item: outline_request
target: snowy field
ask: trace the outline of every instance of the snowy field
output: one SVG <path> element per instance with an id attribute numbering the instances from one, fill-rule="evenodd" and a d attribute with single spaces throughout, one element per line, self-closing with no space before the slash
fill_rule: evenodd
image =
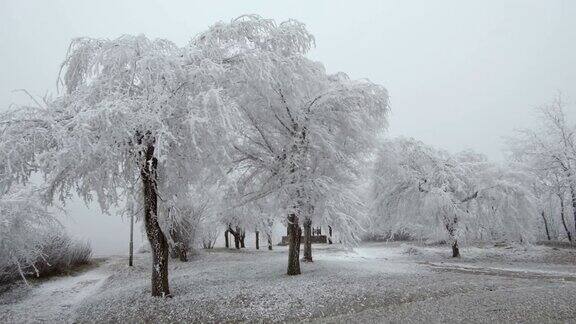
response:
<path id="1" fill-rule="evenodd" d="M 138 254 L 133 268 L 126 267 L 124 258 L 110 257 L 95 267 L 74 276 L 56 278 L 33 283 L 31 289 L 22 285 L 0 295 L 0 322 L 103 322 L 256 321 L 369 322 L 395 321 L 414 322 L 472 321 L 477 322 L 506 321 L 576 321 L 576 250 L 539 246 L 488 247 L 463 247 L 461 259 L 449 259 L 449 248 L 445 246 L 429 246 L 395 243 L 362 244 L 352 252 L 335 245 L 314 246 L 315 263 L 302 264 L 303 275 L 290 277 L 285 275 L 286 249 L 278 246 L 273 252 L 262 250 L 226 250 L 202 251 L 187 263 L 171 261 L 170 280 L 173 298 L 165 299 L 149 297 L 149 254 Z"/>

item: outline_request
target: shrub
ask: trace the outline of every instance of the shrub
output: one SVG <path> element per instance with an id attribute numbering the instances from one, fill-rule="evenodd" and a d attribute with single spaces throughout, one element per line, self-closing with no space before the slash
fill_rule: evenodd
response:
<path id="1" fill-rule="evenodd" d="M 45 276 L 64 273 L 68 271 L 72 268 L 89 262 L 92 252 L 91 248 L 88 242 L 84 242 L 73 239 L 63 231 L 47 236 L 47 239 L 42 247 L 42 255 L 35 261 L 34 266 L 39 272 L 39 276 Z"/>
<path id="2" fill-rule="evenodd" d="M 0 270 L 0 284 L 10 283 L 20 278 L 26 281 L 25 278 L 34 277 L 39 278 L 66 273 L 75 267 L 89 262 L 92 252 L 91 248 L 88 242 L 84 242 L 72 239 L 66 232 L 61 229 L 53 233 L 42 236 L 38 251 L 30 251 L 30 254 L 36 256 L 32 261 L 18 262 L 4 251 L 0 252 L 0 258 L 9 262 L 4 261 Z"/>
<path id="3" fill-rule="evenodd" d="M 62 272 L 68 269 L 72 266 L 87 262 L 92 254 L 89 244 L 75 241 L 66 234 L 61 225 L 45 207 L 36 191 L 24 188 L 12 191 L 0 197 L 0 283 L 5 283 L 13 281 L 20 277 L 26 282 L 26 277 L 34 276 L 39 277 Z"/>

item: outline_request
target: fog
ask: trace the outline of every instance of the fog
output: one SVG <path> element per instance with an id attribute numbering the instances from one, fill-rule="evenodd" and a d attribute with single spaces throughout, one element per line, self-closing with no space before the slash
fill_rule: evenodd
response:
<path id="1" fill-rule="evenodd" d="M 473 149 L 486 154 L 494 160 L 503 160 L 502 138 L 511 134 L 514 128 L 530 126 L 534 107 L 549 101 L 560 91 L 572 103 L 576 98 L 576 2 L 567 0 L 561 1 L 521 0 L 469 2 L 459 1 L 249 1 L 54 1 L 15 1 L 3 0 L 0 4 L 0 112 L 14 103 L 27 103 L 29 98 L 14 89 L 25 89 L 37 97 L 56 92 L 56 81 L 60 65 L 71 39 L 82 36 L 113 38 L 123 34 L 145 34 L 150 37 L 167 38 L 184 46 L 192 36 L 219 20 L 227 21 L 242 14 L 257 14 L 280 21 L 291 18 L 304 22 L 316 38 L 317 47 L 310 56 L 324 63 L 329 71 L 345 71 L 354 78 L 367 78 L 386 87 L 390 91 L 392 112 L 389 129 L 391 134 L 415 137 L 435 146 L 455 152 L 464 149 Z M 69 215 L 65 220 L 71 232 L 92 242 L 96 254 L 124 252 L 127 248 L 127 223 L 115 214 L 102 216 L 97 206 L 86 207 L 78 200 L 67 205 Z"/>

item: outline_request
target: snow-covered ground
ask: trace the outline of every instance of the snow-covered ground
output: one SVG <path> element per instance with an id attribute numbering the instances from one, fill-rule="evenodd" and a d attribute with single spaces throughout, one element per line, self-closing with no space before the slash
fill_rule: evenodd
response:
<path id="1" fill-rule="evenodd" d="M 462 248 L 462 259 L 451 259 L 449 247 L 394 243 L 369 243 L 348 251 L 337 245 L 314 245 L 315 263 L 302 263 L 302 275 L 290 277 L 285 275 L 287 257 L 285 248 L 275 246 L 275 251 L 259 250 L 226 250 L 202 251 L 187 263 L 171 261 L 170 281 L 173 298 L 161 299 L 149 297 L 149 254 L 138 255 L 133 268 L 126 267 L 124 258 L 112 257 L 98 267 L 72 277 L 61 277 L 33 284 L 32 288 L 18 287 L 0 296 L 0 322 L 109 322 L 256 321 L 380 322 L 385 321 L 420 322 L 469 321 L 475 322 L 510 321 L 534 322 L 551 321 L 576 321 L 576 250 L 537 246 L 495 247 L 491 245 Z"/>

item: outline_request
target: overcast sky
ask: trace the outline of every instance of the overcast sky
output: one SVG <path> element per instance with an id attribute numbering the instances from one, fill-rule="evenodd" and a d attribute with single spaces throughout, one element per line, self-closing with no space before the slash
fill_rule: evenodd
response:
<path id="1" fill-rule="evenodd" d="M 192 36 L 219 20 L 227 21 L 239 15 L 253 13 L 281 21 L 291 17 L 304 22 L 316 37 L 317 47 L 310 56 L 324 63 L 330 72 L 344 71 L 354 78 L 368 78 L 386 87 L 391 95 L 392 113 L 389 133 L 411 136 L 452 152 L 470 148 L 486 154 L 493 159 L 501 160 L 502 137 L 511 134 L 514 128 L 529 126 L 535 106 L 549 102 L 559 90 L 573 103 L 576 99 L 576 0 L 410 1 L 189 1 L 72 1 L 34 1 L 0 0 L 0 111 L 15 103 L 25 102 L 26 98 L 12 90 L 23 88 L 36 95 L 54 92 L 59 65 L 72 38 L 82 36 L 113 38 L 125 34 L 145 34 L 150 37 L 166 38 L 184 46 Z M 97 218 L 88 220 L 91 225 L 111 231 L 120 231 L 117 218 L 104 220 Z M 99 250 L 104 245 L 116 246 L 101 234 L 91 237 Z M 86 223 L 81 222 L 76 226 L 80 234 Z M 74 209 L 76 213 L 83 213 L 79 203 Z M 94 207 L 88 214 L 98 214 Z"/>

